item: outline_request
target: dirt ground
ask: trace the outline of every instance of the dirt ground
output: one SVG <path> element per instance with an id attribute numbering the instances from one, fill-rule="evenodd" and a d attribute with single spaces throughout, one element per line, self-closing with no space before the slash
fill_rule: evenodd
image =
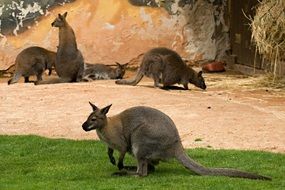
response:
<path id="1" fill-rule="evenodd" d="M 87 133 L 82 130 L 81 126 L 91 111 L 88 100 L 101 107 L 113 103 L 108 115 L 114 115 L 130 107 L 139 105 L 150 106 L 161 110 L 173 119 L 180 133 L 184 146 L 188 148 L 201 147 L 217 149 L 235 149 L 260 150 L 285 153 L 285 90 L 259 87 L 260 78 L 246 76 L 233 73 L 224 73 L 222 74 L 205 74 L 208 89 L 204 91 L 190 85 L 191 90 L 187 91 L 179 90 L 168 90 L 154 89 L 152 80 L 146 78 L 137 86 L 124 86 L 116 85 L 113 80 L 103 81 L 95 81 L 87 83 L 60 84 L 37 86 L 20 82 L 16 84 L 7 86 L 7 78 L 0 79 L 0 134 L 14 135 L 19 134 L 32 134 L 54 138 L 87 139 L 97 139 L 96 131 Z"/>

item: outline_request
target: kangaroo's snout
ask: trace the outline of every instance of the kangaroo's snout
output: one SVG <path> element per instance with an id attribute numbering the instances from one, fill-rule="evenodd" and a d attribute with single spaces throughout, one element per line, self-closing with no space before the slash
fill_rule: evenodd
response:
<path id="1" fill-rule="evenodd" d="M 87 132 L 91 130 L 92 130 L 92 128 L 88 126 L 90 125 L 86 122 L 85 121 L 82 125 L 83 130 Z"/>
<path id="2" fill-rule="evenodd" d="M 52 22 L 51 25 L 53 28 L 55 24 L 55 22 Z"/>

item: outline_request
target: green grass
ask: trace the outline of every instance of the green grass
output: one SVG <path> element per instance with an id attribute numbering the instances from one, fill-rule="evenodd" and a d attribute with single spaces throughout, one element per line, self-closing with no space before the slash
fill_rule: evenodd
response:
<path id="1" fill-rule="evenodd" d="M 98 189 L 150 189 L 154 190 L 159 189 L 200 189 L 236 189 L 240 190 L 249 189 L 285 189 L 285 155 L 264 152 L 250 151 L 214 150 L 200 149 L 188 150 L 188 154 L 194 159 L 207 166 L 216 167 L 232 167 L 273 177 L 273 181 L 263 181 L 224 177 L 202 176 L 198 176 L 188 171 L 176 161 L 161 163 L 157 168 L 155 172 L 144 178 L 129 176 L 118 177 L 110 175 L 118 169 L 110 163 L 108 159 L 106 147 L 102 142 L 88 140 L 80 141 L 57 139 L 50 139 L 34 136 L 0 136 L 0 190 L 27 189 Z M 126 164 L 135 164 L 135 160 L 130 156 L 126 156 Z"/>

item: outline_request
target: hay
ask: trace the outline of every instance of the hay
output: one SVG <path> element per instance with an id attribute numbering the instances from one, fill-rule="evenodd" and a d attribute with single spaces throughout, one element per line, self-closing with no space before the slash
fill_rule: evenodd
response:
<path id="1" fill-rule="evenodd" d="M 265 59 L 269 61 L 269 64 L 265 65 L 265 69 L 270 72 L 274 74 L 275 77 L 281 73 L 281 61 L 285 59 L 285 0 L 264 0 L 258 4 L 256 11 L 256 14 L 252 20 L 251 18 L 252 39 L 255 43 L 258 51 Z"/>
<path id="2" fill-rule="evenodd" d="M 220 89 L 224 91 L 231 90 L 236 90 L 240 91 L 245 90 L 269 90 L 273 92 L 279 92 L 283 97 L 285 94 L 285 79 L 279 80 L 273 80 L 273 75 L 269 74 L 265 75 L 259 75 L 251 76 L 242 74 L 236 71 L 227 71 L 227 72 L 220 74 L 222 73 L 205 74 L 206 81 L 207 83 L 207 87 L 209 87 L 209 89 Z"/>

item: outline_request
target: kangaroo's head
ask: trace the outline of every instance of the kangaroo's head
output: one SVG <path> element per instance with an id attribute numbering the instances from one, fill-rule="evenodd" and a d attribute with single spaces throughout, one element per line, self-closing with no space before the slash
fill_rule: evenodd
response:
<path id="1" fill-rule="evenodd" d="M 196 86 L 204 90 L 206 89 L 206 85 L 204 79 L 202 75 L 202 71 L 201 71 L 197 73 L 197 75 L 194 80 L 195 80 L 194 83 L 192 82 L 194 81 L 189 81 L 194 84 Z"/>
<path id="2" fill-rule="evenodd" d="M 63 15 L 59 14 L 58 13 L 58 17 L 50 24 L 54 27 L 61 27 L 65 26 L 66 22 L 66 19 L 67 13 L 66 11 Z"/>
<path id="3" fill-rule="evenodd" d="M 104 127 L 107 123 L 107 118 L 106 114 L 107 114 L 109 110 L 112 105 L 112 104 L 105 107 L 101 109 L 96 106 L 90 102 L 89 103 L 94 111 L 89 115 L 89 116 L 85 122 L 84 122 L 82 126 L 83 130 L 88 131 L 90 131 L 96 129 L 100 129 Z"/>
<path id="4" fill-rule="evenodd" d="M 116 79 L 122 79 L 125 73 L 128 63 L 124 64 L 121 64 L 117 62 L 116 61 L 117 67 L 115 71 L 116 73 Z"/>

